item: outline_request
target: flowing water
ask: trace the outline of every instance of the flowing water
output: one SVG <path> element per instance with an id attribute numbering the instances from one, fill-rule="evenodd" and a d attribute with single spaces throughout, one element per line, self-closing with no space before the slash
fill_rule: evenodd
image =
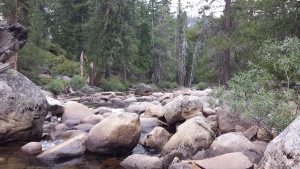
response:
<path id="1" fill-rule="evenodd" d="M 21 150 L 21 147 L 27 143 L 25 142 L 15 142 L 11 143 L 0 145 L 0 169 L 48 169 L 46 168 L 55 169 L 122 169 L 124 168 L 118 164 L 128 156 L 132 154 L 145 154 L 151 156 L 159 155 L 157 151 L 151 151 L 146 149 L 142 146 L 138 144 L 133 150 L 131 154 L 120 156 L 103 156 L 87 152 L 82 156 L 77 158 L 73 158 L 68 160 L 52 162 L 45 163 L 35 158 L 35 155 L 31 155 L 26 153 Z M 43 150 L 47 149 L 56 145 L 62 142 L 64 140 L 60 140 L 50 141 L 42 140 L 41 142 Z M 140 139 L 141 139 L 156 126 L 152 126 L 150 127 L 142 127 L 142 133 Z M 113 109 L 113 113 L 125 111 L 123 109 Z M 51 125 L 55 126 L 55 123 L 49 123 L 44 125 L 51 129 Z M 52 132 L 50 130 L 43 132 Z"/>

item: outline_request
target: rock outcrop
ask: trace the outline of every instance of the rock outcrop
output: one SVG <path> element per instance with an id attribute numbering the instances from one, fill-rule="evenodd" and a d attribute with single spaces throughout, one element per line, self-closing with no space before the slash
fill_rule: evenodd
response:
<path id="1" fill-rule="evenodd" d="M 39 88 L 27 78 L 23 75 L 13 70 L 8 70 L 0 74 L 0 136 L 0 143 L 23 140 L 26 141 L 38 141 L 42 138 L 43 128 L 43 123 L 46 116 L 48 112 L 48 104 L 46 99 Z"/>

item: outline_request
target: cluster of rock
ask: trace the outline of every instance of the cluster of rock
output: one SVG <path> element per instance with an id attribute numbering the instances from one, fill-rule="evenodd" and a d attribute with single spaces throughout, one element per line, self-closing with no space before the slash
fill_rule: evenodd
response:
<path id="1" fill-rule="evenodd" d="M 0 143 L 19 140 L 32 141 L 37 141 L 41 139 L 43 131 L 42 126 L 44 118 L 44 139 L 56 141 L 57 145 L 43 151 L 40 142 L 30 142 L 21 149 L 32 154 L 37 154 L 37 158 L 46 161 L 61 160 L 81 156 L 87 151 L 103 155 L 129 154 L 136 145 L 140 144 L 149 149 L 153 149 L 160 152 L 159 156 L 149 156 L 141 154 L 130 155 L 120 163 L 124 168 L 152 168 L 228 168 L 252 168 L 256 165 L 260 168 L 280 168 L 286 166 L 293 168 L 299 167 L 298 160 L 297 144 L 299 140 L 299 118 L 294 122 L 268 145 L 269 141 L 273 140 L 273 135 L 259 127 L 243 121 L 240 116 L 231 112 L 225 107 L 220 107 L 217 99 L 212 96 L 213 90 L 209 89 L 202 91 L 187 89 L 178 90 L 171 93 L 154 93 L 150 91 L 132 94 L 127 94 L 119 92 L 97 92 L 81 98 L 82 104 L 74 99 L 56 100 L 48 96 L 44 97 L 38 88 L 19 73 L 13 71 L 9 71 L 0 75 L 3 80 L 0 84 L 1 105 L 4 109 L 0 111 L 1 116 Z M 107 107 L 89 108 L 84 105 L 88 99 L 93 102 L 118 103 L 126 103 L 125 111 L 116 113 Z M 140 139 L 143 126 L 157 126 L 144 137 Z M 161 126 L 174 127 L 177 131 L 173 134 Z M 51 107 L 47 113 L 48 103 Z"/>

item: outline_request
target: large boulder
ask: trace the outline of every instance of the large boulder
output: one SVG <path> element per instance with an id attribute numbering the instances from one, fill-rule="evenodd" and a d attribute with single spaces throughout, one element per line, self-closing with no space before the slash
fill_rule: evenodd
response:
<path id="1" fill-rule="evenodd" d="M 162 118 L 163 116 L 166 120 L 166 121 L 168 124 L 172 124 L 192 117 L 197 115 L 202 112 L 203 108 L 202 100 L 198 97 L 196 96 L 188 96 L 180 97 L 181 96 L 177 97 L 162 108 L 158 115 L 158 117 Z"/>
<path id="2" fill-rule="evenodd" d="M 260 169 L 286 168 L 300 168 L 300 147 L 299 149 L 300 141 L 300 117 L 299 117 L 291 123 L 288 127 L 269 143 L 264 153 L 264 156 L 259 166 Z"/>
<path id="3" fill-rule="evenodd" d="M 42 152 L 42 148 L 41 143 L 37 142 L 32 142 L 28 143 L 23 146 L 22 147 L 21 149 L 26 152 L 30 154 L 37 154 Z"/>
<path id="4" fill-rule="evenodd" d="M 209 123 L 205 118 L 201 116 L 197 116 L 188 120 L 179 126 L 177 131 L 166 144 L 163 148 L 160 155 L 164 156 L 174 150 L 177 150 L 183 154 L 184 156 L 189 158 L 199 151 L 204 150 L 210 147 L 211 144 L 215 138 L 216 137 L 214 133 L 211 129 L 211 127 Z"/>
<path id="5" fill-rule="evenodd" d="M 126 158 L 120 163 L 121 165 L 122 166 L 127 169 L 161 169 L 162 167 L 162 160 L 157 157 L 152 157 L 141 154 L 135 154 L 130 156 L 129 156 Z"/>
<path id="6" fill-rule="evenodd" d="M 43 122 L 48 112 L 47 110 L 48 108 L 47 100 L 38 87 L 23 75 L 16 71 L 12 70 L 8 70 L 0 75 L 0 137 L 0 144 L 5 142 L 14 141 L 18 141 L 22 140 L 27 141 L 38 141 L 42 138 L 43 128 Z"/>
<path id="7" fill-rule="evenodd" d="M 135 95 L 147 96 L 152 95 L 153 91 L 153 89 L 149 86 L 142 83 L 141 83 L 137 85 L 135 91 Z"/>
<path id="8" fill-rule="evenodd" d="M 83 155 L 86 149 L 86 141 L 88 137 L 89 136 L 85 133 L 82 133 L 63 142 L 51 148 L 44 151 L 44 152 L 37 156 L 37 158 L 42 160 L 45 161 L 61 160 L 61 159 L 74 157 L 78 156 Z"/>
<path id="9" fill-rule="evenodd" d="M 64 123 L 68 120 L 75 120 L 79 122 L 83 119 L 89 116 L 94 115 L 94 113 L 86 106 L 75 101 L 69 101 L 64 104 L 63 105 L 65 109 L 63 114 L 62 117 L 62 122 Z"/>
<path id="10" fill-rule="evenodd" d="M 243 133 L 235 132 L 230 132 L 232 133 L 227 133 L 222 135 L 215 139 L 208 150 L 207 149 L 204 157 L 209 158 L 217 156 L 228 153 L 236 152 L 240 152 L 247 156 L 252 163 L 256 163 L 257 165 L 260 161 L 262 156 L 262 153 L 258 147 L 250 141 L 249 140 Z"/>
<path id="11" fill-rule="evenodd" d="M 117 113 L 106 118 L 92 128 L 89 133 L 89 137 L 87 142 L 87 146 L 88 150 L 95 153 L 111 155 L 112 154 L 121 154 L 130 152 L 137 144 L 141 135 L 141 129 L 140 120 L 138 115 L 134 113 Z"/>
<path id="12" fill-rule="evenodd" d="M 169 140 L 171 136 L 169 132 L 167 132 L 164 128 L 160 127 L 155 127 L 152 131 L 143 138 L 140 142 L 140 144 L 147 148 L 154 149 L 160 151 L 163 147 Z"/>

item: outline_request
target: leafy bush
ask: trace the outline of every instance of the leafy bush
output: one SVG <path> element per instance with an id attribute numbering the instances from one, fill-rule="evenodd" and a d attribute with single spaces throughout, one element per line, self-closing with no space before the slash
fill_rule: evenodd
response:
<path id="1" fill-rule="evenodd" d="M 206 89 L 210 86 L 205 82 L 201 82 L 199 83 L 198 83 L 196 87 L 198 88 L 196 89 L 202 90 Z"/>
<path id="2" fill-rule="evenodd" d="M 50 66 L 51 70 L 51 74 L 56 75 L 61 75 L 72 76 L 77 73 L 78 67 L 78 63 L 75 62 L 67 59 L 65 56 L 61 55 L 60 56 L 56 56 L 50 59 L 48 65 Z"/>
<path id="3" fill-rule="evenodd" d="M 83 86 L 80 90 L 85 93 L 89 93 L 94 91 L 93 88 L 92 88 L 88 85 L 87 84 Z"/>
<path id="4" fill-rule="evenodd" d="M 71 85 L 72 89 L 76 90 L 80 90 L 81 88 L 85 86 L 86 82 L 86 78 L 82 77 L 78 76 L 80 75 L 76 75 L 71 79 L 70 83 L 70 87 Z"/>
<path id="5" fill-rule="evenodd" d="M 179 87 L 177 83 L 176 82 L 172 82 L 166 81 L 168 82 L 164 82 L 162 86 L 164 88 L 169 89 L 173 89 Z"/>
<path id="6" fill-rule="evenodd" d="M 266 41 L 258 51 L 256 54 L 256 58 L 259 64 L 266 69 L 269 73 L 275 77 L 276 77 L 276 81 L 280 83 L 284 81 L 287 85 L 285 86 L 289 87 L 290 82 L 294 81 L 295 83 L 295 78 L 297 70 L 299 69 L 300 63 L 300 43 L 298 38 L 287 38 L 283 41 L 271 40 Z"/>
<path id="7" fill-rule="evenodd" d="M 227 94 L 222 97 L 226 100 L 229 105 L 234 112 L 242 113 L 244 117 L 259 125 L 263 125 L 266 124 L 269 129 L 274 128 L 281 131 L 291 123 L 295 118 L 295 114 L 292 113 L 292 107 L 288 103 L 289 101 L 293 101 L 297 103 L 299 99 L 296 96 L 293 90 L 279 90 L 275 87 L 274 89 L 275 83 L 271 75 L 268 74 L 266 70 L 263 69 L 256 65 L 250 64 L 249 67 L 250 69 L 247 71 L 234 76 L 229 83 L 231 90 Z"/>
<path id="8" fill-rule="evenodd" d="M 63 82 L 59 80 L 52 79 L 51 82 L 49 82 L 47 86 L 47 90 L 51 92 L 56 95 L 60 94 L 62 90 L 63 90 L 65 86 Z"/>
<path id="9" fill-rule="evenodd" d="M 112 78 L 109 79 L 111 80 L 102 79 L 100 87 L 106 91 L 123 91 L 127 90 L 127 89 L 123 83 L 122 83 L 120 79 L 116 77 L 112 77 Z"/>

